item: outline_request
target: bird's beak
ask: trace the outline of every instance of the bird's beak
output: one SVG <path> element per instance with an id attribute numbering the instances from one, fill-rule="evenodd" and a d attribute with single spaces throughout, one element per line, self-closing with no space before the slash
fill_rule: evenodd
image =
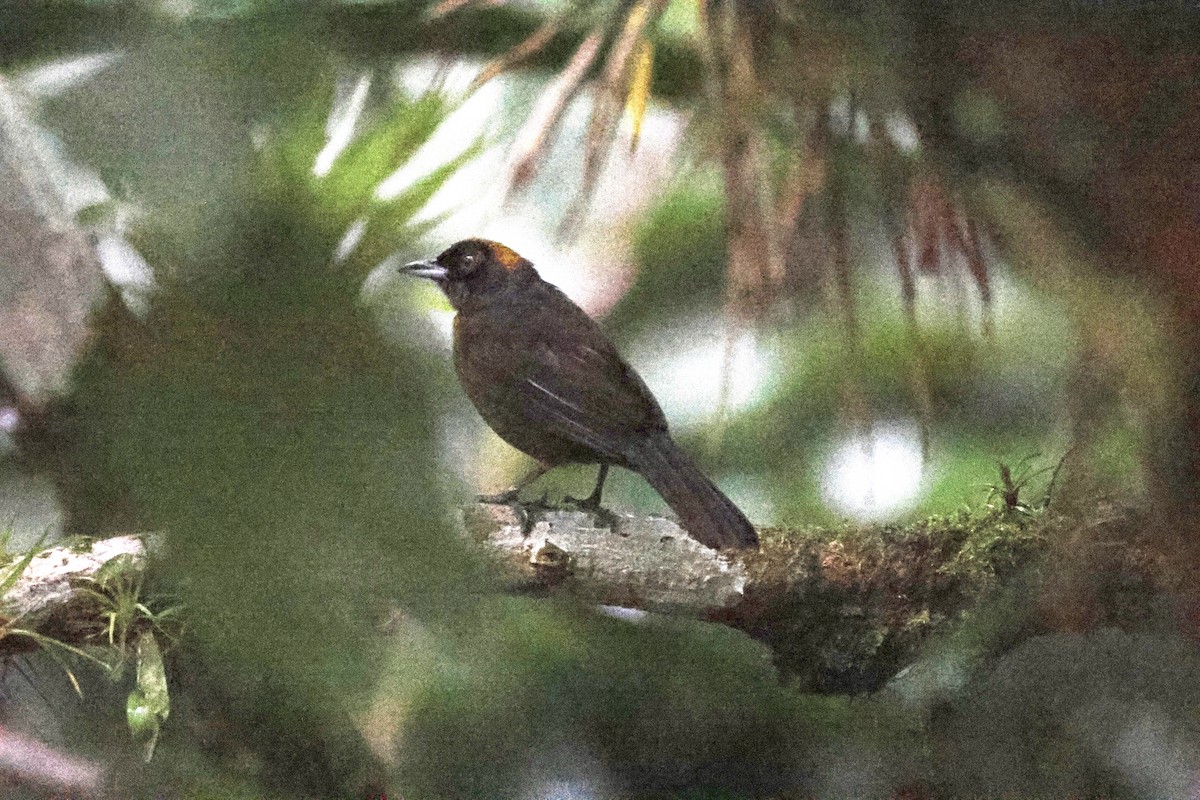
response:
<path id="1" fill-rule="evenodd" d="M 435 281 L 444 280 L 447 276 L 447 269 L 433 260 L 425 260 L 421 261 L 415 261 L 400 267 L 399 272 L 414 276 L 427 278 Z"/>

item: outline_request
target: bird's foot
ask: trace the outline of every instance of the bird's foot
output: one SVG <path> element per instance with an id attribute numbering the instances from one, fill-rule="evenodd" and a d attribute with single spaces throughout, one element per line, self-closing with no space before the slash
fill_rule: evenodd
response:
<path id="1" fill-rule="evenodd" d="M 598 498 L 590 497 L 581 499 L 568 496 L 564 496 L 563 504 L 570 507 L 574 510 L 590 513 L 604 527 L 615 530 L 619 519 L 617 514 L 610 510 L 601 506 Z"/>
<path id="2" fill-rule="evenodd" d="M 564 505 L 570 506 L 577 510 L 596 512 L 601 511 L 600 498 L 594 495 L 584 498 L 578 498 L 568 495 L 563 498 Z"/>
<path id="3" fill-rule="evenodd" d="M 477 502 L 487 504 L 495 504 L 510 505 L 516 503 L 519 493 L 519 487 L 513 487 L 498 493 L 492 494 L 483 494 L 477 495 Z"/>

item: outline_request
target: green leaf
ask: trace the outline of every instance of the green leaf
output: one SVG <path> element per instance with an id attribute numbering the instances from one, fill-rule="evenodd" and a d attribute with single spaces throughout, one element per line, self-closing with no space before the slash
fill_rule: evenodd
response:
<path id="1" fill-rule="evenodd" d="M 348 224 L 371 204 L 377 185 L 403 164 L 434 132 L 451 110 L 450 103 L 440 94 L 428 93 L 413 101 L 397 100 L 384 118 L 357 136 L 334 161 L 327 176 L 318 179 L 319 192 L 337 219 Z"/>
<path id="2" fill-rule="evenodd" d="M 145 761 L 150 761 L 157 741 L 160 724 L 166 720 L 169 714 L 169 696 L 165 667 L 155 636 L 152 632 L 144 631 L 139 635 L 136 647 L 137 668 L 136 689 L 131 692 L 127 701 L 127 721 L 132 737 L 143 745 Z"/>
<path id="3" fill-rule="evenodd" d="M 29 549 L 23 556 L 14 563 L 0 571 L 0 595 L 2 595 L 15 585 L 33 559 L 41 549 L 48 534 L 43 534 Z"/>
<path id="4" fill-rule="evenodd" d="M 312 97 L 289 119 L 274 126 L 266 141 L 258 161 L 260 182 L 288 193 L 293 192 L 302 186 L 307 192 L 311 180 L 314 163 L 325 142 L 326 137 L 325 126 L 329 110 L 329 97 L 333 87 L 325 87 L 325 91 L 320 92 Z"/>
<path id="5" fill-rule="evenodd" d="M 437 225 L 440 219 L 412 223 L 412 218 L 419 213 L 433 196 L 458 169 L 481 152 L 484 144 L 481 138 L 452 160 L 436 168 L 415 182 L 395 197 L 385 201 L 375 201 L 367 214 L 367 227 L 355 255 L 355 260 L 369 269 L 377 264 L 390 253 L 402 246 L 417 239 L 419 235 Z"/>
<path id="6" fill-rule="evenodd" d="M 129 576 L 138 574 L 137 558 L 128 552 L 107 560 L 97 569 L 93 576 L 93 581 L 101 587 L 110 588 L 117 580 L 125 579 Z"/>
<path id="7" fill-rule="evenodd" d="M 160 729 L 159 719 L 150 706 L 143 692 L 138 689 L 133 689 L 127 697 L 126 714 L 127 723 L 133 740 L 142 745 L 144 758 L 148 763 L 151 759 L 158 737 Z"/>

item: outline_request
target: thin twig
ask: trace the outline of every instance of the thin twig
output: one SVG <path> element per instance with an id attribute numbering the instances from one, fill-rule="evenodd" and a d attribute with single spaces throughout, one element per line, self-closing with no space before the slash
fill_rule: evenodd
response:
<path id="1" fill-rule="evenodd" d="M 604 38 L 602 31 L 595 31 L 585 38 L 563 70 L 538 99 L 529 117 L 517 135 L 513 150 L 516 155 L 509 170 L 507 195 L 517 188 L 526 186 L 534 177 L 551 135 L 558 125 L 567 106 L 577 94 L 586 75 L 597 55 Z"/>
<path id="2" fill-rule="evenodd" d="M 922 461 L 928 463 L 930 455 L 933 420 L 932 393 L 930 382 L 930 367 L 920 327 L 916 314 L 916 285 L 909 256 L 908 240 L 902 231 L 892 236 L 892 246 L 901 283 L 905 324 L 911 349 L 910 370 L 911 390 L 918 407 Z"/>
<path id="3" fill-rule="evenodd" d="M 580 189 L 563 219 L 558 232 L 559 238 L 570 238 L 578 227 L 589 206 L 600 176 L 606 164 L 617 129 L 617 124 L 627 91 L 638 44 L 648 28 L 656 22 L 666 4 L 666 0 L 639 0 L 630 11 L 606 59 L 600 85 L 595 94 L 592 114 L 585 140 L 584 165 Z"/>
<path id="4" fill-rule="evenodd" d="M 1050 507 L 1053 494 L 1060 471 L 1067 460 L 1074 452 L 1080 444 L 1075 441 L 1067 450 L 1060 459 L 1053 470 L 1051 477 L 1046 489 L 1045 497 L 1043 503 L 1043 508 L 1047 509 Z"/>
<path id="5" fill-rule="evenodd" d="M 986 260 L 983 251 L 982 243 L 977 224 L 973 218 L 967 217 L 965 221 L 963 236 L 963 245 L 968 267 L 977 284 L 983 308 L 983 330 L 985 336 L 990 336 L 993 330 L 992 313 L 992 294 Z"/>
<path id="6" fill-rule="evenodd" d="M 545 47 L 561 30 L 566 20 L 566 15 L 557 15 L 544 23 L 522 42 L 486 64 L 470 85 L 468 92 L 472 92 L 495 77 L 519 64 Z"/>

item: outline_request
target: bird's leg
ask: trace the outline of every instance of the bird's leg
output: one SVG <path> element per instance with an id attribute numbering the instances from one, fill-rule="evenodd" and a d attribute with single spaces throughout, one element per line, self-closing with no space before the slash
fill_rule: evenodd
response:
<path id="1" fill-rule="evenodd" d="M 600 464 L 596 483 L 592 492 L 588 497 L 581 499 L 570 497 L 565 498 L 566 502 L 571 504 L 582 510 L 587 510 L 596 511 L 600 509 L 602 492 L 609 468 L 609 464 Z"/>
<path id="2" fill-rule="evenodd" d="M 550 467 L 539 462 L 513 486 L 499 493 L 488 495 L 480 495 L 476 498 L 482 503 L 499 504 L 510 504 L 516 501 L 521 490 L 542 476 Z"/>

